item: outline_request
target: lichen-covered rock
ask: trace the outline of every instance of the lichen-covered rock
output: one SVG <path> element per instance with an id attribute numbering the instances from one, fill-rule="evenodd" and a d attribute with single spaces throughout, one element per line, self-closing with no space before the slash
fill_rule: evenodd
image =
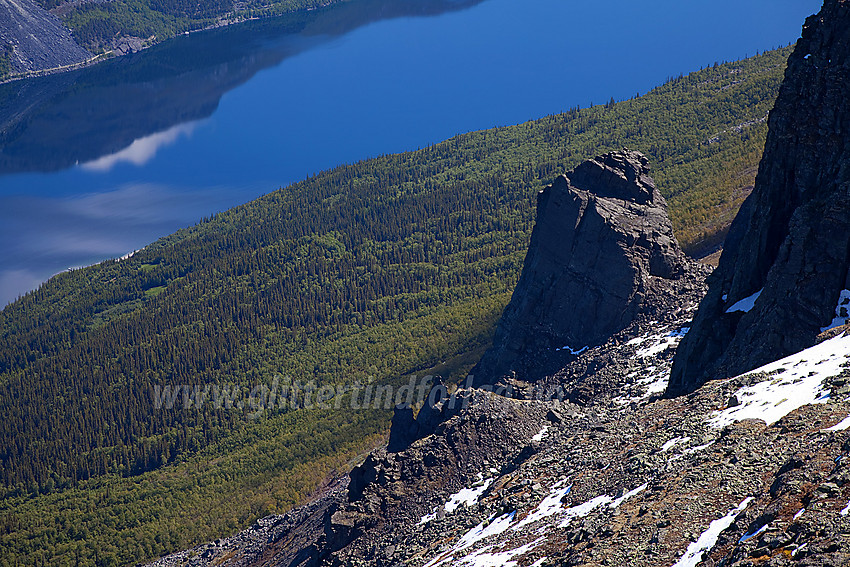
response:
<path id="1" fill-rule="evenodd" d="M 841 291 L 850 287 L 850 103 L 850 1 L 828 0 L 819 14 L 810 18 L 791 58 L 780 93 L 769 120 L 769 133 L 754 190 L 734 222 L 717 270 L 709 281 L 709 289 L 692 326 L 676 357 L 669 389 L 671 394 L 692 391 L 708 379 L 739 374 L 812 345 L 823 328 L 831 323 Z"/>

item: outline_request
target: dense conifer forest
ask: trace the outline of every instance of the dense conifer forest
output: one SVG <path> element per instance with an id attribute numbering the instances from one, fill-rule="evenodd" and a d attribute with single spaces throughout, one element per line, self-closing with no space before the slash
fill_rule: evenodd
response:
<path id="1" fill-rule="evenodd" d="M 253 415 L 249 407 L 156 408 L 156 386 L 227 384 L 248 390 L 281 377 L 324 385 L 406 382 L 409 375 L 438 372 L 452 380 L 461 379 L 485 347 L 518 277 L 532 228 L 536 193 L 557 176 L 589 157 L 627 145 L 650 156 L 656 181 L 670 205 L 676 231 L 686 250 L 701 254 L 717 246 L 753 181 L 767 130 L 765 119 L 775 99 L 790 49 L 784 48 L 740 62 L 719 64 L 672 80 L 645 95 L 506 127 L 461 135 L 428 148 L 337 167 L 223 213 L 153 243 L 129 258 L 63 273 L 0 312 L 0 565 L 124 565 L 233 532 L 266 514 L 283 511 L 302 501 L 333 471 L 346 471 L 363 452 L 381 442 L 388 426 L 387 410 L 279 408 Z"/>

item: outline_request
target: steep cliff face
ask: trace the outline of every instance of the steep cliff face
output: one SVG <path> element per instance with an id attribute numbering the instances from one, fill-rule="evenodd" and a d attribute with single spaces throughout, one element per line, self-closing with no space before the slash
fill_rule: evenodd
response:
<path id="1" fill-rule="evenodd" d="M 31 0 L 0 0 L 0 48 L 8 57 L 12 73 L 16 73 L 49 69 L 82 62 L 90 58 L 91 54 L 76 43 L 68 30 L 57 17 L 49 13 Z"/>
<path id="2" fill-rule="evenodd" d="M 769 120 L 769 134 L 754 190 L 731 229 L 718 269 L 709 280 L 709 290 L 675 359 L 669 390 L 671 394 L 692 391 L 708 379 L 736 375 L 812 345 L 820 331 L 832 323 L 842 291 L 850 286 L 850 104 L 850 1 L 827 0 L 821 13 L 809 19 L 789 64 L 777 102 Z"/>
<path id="3" fill-rule="evenodd" d="M 679 277 L 685 269 L 685 259 L 673 234 L 666 203 L 649 175 L 648 160 L 638 152 L 622 151 L 605 155 L 584 163 L 541 192 L 538 197 L 537 220 L 520 280 L 498 326 L 493 344 L 474 371 L 476 385 L 489 384 L 512 372 L 524 380 L 536 379 L 560 368 L 578 352 L 603 341 L 629 324 L 641 310 L 647 296 L 664 287 L 664 281 Z"/>

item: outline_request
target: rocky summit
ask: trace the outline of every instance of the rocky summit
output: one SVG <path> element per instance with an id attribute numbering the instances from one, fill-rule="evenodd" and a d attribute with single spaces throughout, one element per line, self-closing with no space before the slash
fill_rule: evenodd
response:
<path id="1" fill-rule="evenodd" d="M 756 191 L 734 223 L 720 267 L 705 283 L 709 271 L 684 259 L 670 230 L 665 207 L 650 179 L 645 158 L 634 152 L 617 152 L 587 162 L 546 189 L 538 200 L 538 221 L 520 282 L 499 326 L 494 345 L 477 367 L 484 383 L 451 391 L 438 381 L 418 416 L 409 408 L 397 408 L 388 447 L 377 449 L 349 474 L 330 481 L 311 503 L 284 515 L 266 517 L 238 535 L 160 559 L 155 565 L 165 566 L 584 567 L 614 566 L 703 567 L 821 567 L 850 565 L 850 340 L 843 325 L 848 317 L 847 155 L 845 50 L 850 49 L 850 2 L 828 0 L 821 14 L 810 21 L 789 67 L 788 78 L 770 122 L 771 132 Z"/>
<path id="2" fill-rule="evenodd" d="M 551 374 L 588 347 L 598 345 L 633 321 L 644 307 L 648 295 L 669 292 L 669 281 L 684 274 L 686 262 L 673 233 L 666 203 L 650 177 L 647 157 L 637 152 L 623 150 L 589 160 L 555 181 L 538 195 L 536 223 L 520 280 L 497 328 L 493 344 L 473 371 L 476 385 L 489 384 L 510 373 L 523 380 L 531 380 Z"/>
<path id="3" fill-rule="evenodd" d="M 829 0 L 820 14 L 809 19 L 790 61 L 776 105 L 769 118 L 769 133 L 754 190 L 731 227 L 718 268 L 709 281 L 709 288 L 688 335 L 677 354 L 670 383 L 670 394 L 692 391 L 708 379 L 736 375 L 812 345 L 823 330 L 843 322 L 847 314 L 841 303 L 850 297 L 848 274 L 850 267 L 850 105 L 850 2 Z"/>

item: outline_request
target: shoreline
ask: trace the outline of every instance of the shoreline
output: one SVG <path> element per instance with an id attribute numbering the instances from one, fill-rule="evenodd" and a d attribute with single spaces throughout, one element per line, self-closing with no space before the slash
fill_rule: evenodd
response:
<path id="1" fill-rule="evenodd" d="M 14 74 L 0 80 L 0 85 L 22 80 L 37 78 L 84 69 L 112 59 L 134 53 L 140 53 L 150 48 L 180 37 L 227 27 L 248 22 L 256 21 L 293 14 L 327 8 L 332 5 L 344 2 L 346 0 L 329 0 L 316 7 L 265 16 L 241 17 L 234 14 L 224 16 L 216 23 L 197 29 L 184 31 L 162 40 L 156 40 L 155 36 L 144 40 L 141 49 L 124 53 L 116 53 L 116 50 L 105 51 L 86 60 L 75 63 L 47 69 L 43 69 Z"/>

